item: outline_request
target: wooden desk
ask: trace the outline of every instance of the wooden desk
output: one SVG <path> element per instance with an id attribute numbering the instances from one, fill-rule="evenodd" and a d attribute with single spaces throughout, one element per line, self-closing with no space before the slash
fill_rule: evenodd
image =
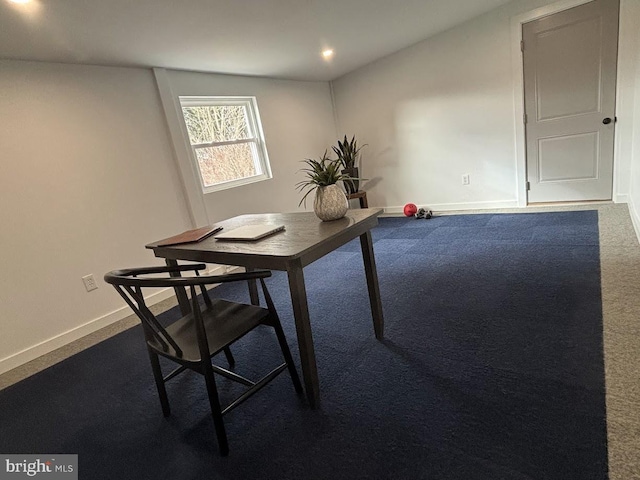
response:
<path id="1" fill-rule="evenodd" d="M 152 243 L 146 247 L 152 249 L 156 257 L 165 258 L 168 265 L 176 265 L 178 260 L 188 260 L 198 262 L 243 266 L 248 270 L 262 268 L 287 272 L 293 308 L 303 375 L 307 398 L 313 409 L 319 405 L 319 383 L 303 271 L 304 267 L 357 237 L 360 241 L 376 339 L 382 339 L 384 325 L 377 273 L 370 230 L 378 224 L 378 216 L 383 209 L 350 209 L 344 218 L 330 222 L 322 222 L 311 212 L 276 214 L 258 214 L 244 215 L 216 223 L 228 231 L 239 226 L 262 224 L 275 225 L 284 224 L 286 230 L 255 242 L 216 241 L 214 236 L 193 244 L 160 247 Z M 185 311 L 190 309 L 186 294 L 177 292 L 178 300 Z M 257 288 L 255 282 L 249 286 L 252 303 L 258 304 Z"/>

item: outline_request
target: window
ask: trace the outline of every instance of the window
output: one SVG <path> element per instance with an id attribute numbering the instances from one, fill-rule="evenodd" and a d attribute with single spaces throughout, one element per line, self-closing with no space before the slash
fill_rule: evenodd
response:
<path id="1" fill-rule="evenodd" d="M 180 103 L 196 167 L 200 177 L 203 192 L 207 193 L 272 178 L 255 97 L 180 97 Z"/>

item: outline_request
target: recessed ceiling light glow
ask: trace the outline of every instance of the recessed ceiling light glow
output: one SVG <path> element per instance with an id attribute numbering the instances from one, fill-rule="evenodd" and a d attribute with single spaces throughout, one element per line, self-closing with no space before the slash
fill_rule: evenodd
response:
<path id="1" fill-rule="evenodd" d="M 24 4 L 28 3 L 32 0 L 9 0 L 11 3 Z"/>
<path id="2" fill-rule="evenodd" d="M 332 49 L 326 49 L 322 51 L 322 55 L 325 60 L 327 60 L 333 57 L 334 53 L 334 50 Z"/>

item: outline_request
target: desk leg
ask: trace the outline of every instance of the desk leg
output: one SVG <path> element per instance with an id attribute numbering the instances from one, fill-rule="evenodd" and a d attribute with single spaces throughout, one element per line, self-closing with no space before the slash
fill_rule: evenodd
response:
<path id="1" fill-rule="evenodd" d="M 293 308 L 303 376 L 307 398 L 311 408 L 318 408 L 320 399 L 319 394 L 319 383 L 313 342 L 308 307 L 303 271 L 301 264 L 298 262 L 295 264 L 289 265 L 287 269 L 289 285 Z"/>
<path id="2" fill-rule="evenodd" d="M 247 280 L 249 292 L 250 300 L 252 305 L 260 305 L 260 303 L 257 285 L 257 281 L 254 279 L 250 280 Z M 248 273 L 256 269 L 249 267 L 245 267 L 245 271 Z"/>
<path id="3" fill-rule="evenodd" d="M 189 314 L 191 311 L 191 306 L 186 291 L 183 287 L 175 287 L 174 289 L 177 300 L 180 307 L 181 312 L 183 316 Z M 165 259 L 165 263 L 169 266 L 178 266 L 178 261 L 171 259 Z M 175 273 L 170 273 L 170 276 L 175 277 L 181 277 L 180 271 Z"/>
<path id="4" fill-rule="evenodd" d="M 373 250 L 373 244 L 370 230 L 360 236 L 360 240 L 368 289 L 373 320 L 375 335 L 378 340 L 382 339 L 384 334 L 384 322 L 377 272 Z"/>

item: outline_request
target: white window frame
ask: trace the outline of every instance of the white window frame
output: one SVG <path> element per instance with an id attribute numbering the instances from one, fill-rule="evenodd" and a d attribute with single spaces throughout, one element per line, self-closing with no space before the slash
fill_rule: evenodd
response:
<path id="1" fill-rule="evenodd" d="M 236 97 L 226 96 L 179 96 L 180 110 L 180 117 L 183 124 L 183 129 L 186 143 L 189 147 L 191 161 L 194 166 L 203 193 L 207 194 L 265 180 L 272 179 L 272 174 L 258 109 L 256 96 L 240 96 Z M 229 141 L 207 143 L 192 145 L 190 140 L 181 107 L 193 107 L 195 106 L 244 106 L 247 116 L 249 138 Z M 205 185 L 195 149 L 245 143 L 250 144 L 254 163 L 258 175 L 222 182 L 209 186 Z"/>

